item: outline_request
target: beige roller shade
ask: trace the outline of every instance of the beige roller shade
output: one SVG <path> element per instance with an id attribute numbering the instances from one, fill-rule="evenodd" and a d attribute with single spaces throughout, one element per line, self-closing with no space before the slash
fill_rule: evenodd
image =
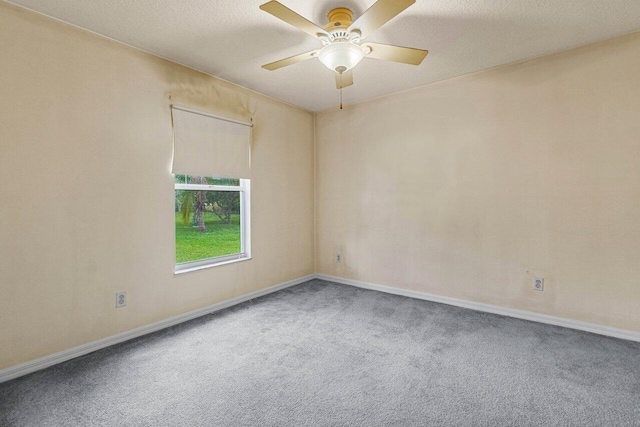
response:
<path id="1" fill-rule="evenodd" d="M 174 106 L 172 112 L 174 139 L 174 152 L 172 173 L 177 174 L 244 179 L 250 178 L 250 147 L 251 127 L 250 123 L 244 123 Z"/>

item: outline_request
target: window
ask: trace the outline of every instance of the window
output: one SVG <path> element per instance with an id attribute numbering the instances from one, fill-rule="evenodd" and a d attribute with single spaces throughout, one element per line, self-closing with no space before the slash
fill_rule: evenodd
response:
<path id="1" fill-rule="evenodd" d="M 175 255 L 175 273 L 181 273 L 242 260 L 250 259 L 250 177 L 251 173 L 250 152 L 251 124 L 171 105 L 171 114 L 173 126 L 173 160 L 172 171 L 174 175 Z"/>
<path id="2" fill-rule="evenodd" d="M 249 257 L 248 243 L 249 221 L 248 209 L 250 185 L 250 181 L 246 179 L 218 178 L 182 175 L 175 175 L 175 237 L 176 271 L 188 271 Z"/>

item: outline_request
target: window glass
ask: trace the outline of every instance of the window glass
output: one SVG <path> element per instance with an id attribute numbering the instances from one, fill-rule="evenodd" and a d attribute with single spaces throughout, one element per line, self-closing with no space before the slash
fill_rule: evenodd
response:
<path id="1" fill-rule="evenodd" d="M 226 178 L 203 177 L 184 175 L 175 175 L 175 183 L 180 184 L 197 184 L 214 185 L 235 186 L 240 186 L 240 179 Z"/>
<path id="2" fill-rule="evenodd" d="M 175 242 L 176 264 L 189 263 L 212 259 L 212 264 L 216 262 L 215 258 L 226 257 L 234 255 L 243 256 L 245 245 L 243 241 L 245 237 L 246 220 L 243 216 L 243 207 L 244 199 L 247 195 L 247 188 L 241 185 L 240 180 L 233 179 L 175 175 Z M 230 187 L 228 190 L 219 190 L 210 186 Z"/>

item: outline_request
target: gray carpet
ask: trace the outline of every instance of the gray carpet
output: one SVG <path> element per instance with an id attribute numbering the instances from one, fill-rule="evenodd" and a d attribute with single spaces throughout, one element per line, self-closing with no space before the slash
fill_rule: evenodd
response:
<path id="1" fill-rule="evenodd" d="M 640 344 L 581 332 L 319 281 L 313 281 L 110 348 L 0 385 L 0 426 L 342 426 L 640 426 Z"/>

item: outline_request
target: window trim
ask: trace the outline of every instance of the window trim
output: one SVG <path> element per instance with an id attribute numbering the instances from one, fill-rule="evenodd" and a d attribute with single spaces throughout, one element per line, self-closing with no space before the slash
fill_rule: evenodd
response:
<path id="1" fill-rule="evenodd" d="M 241 249 L 239 253 L 221 256 L 180 263 L 175 262 L 174 273 L 175 275 L 214 267 L 251 259 L 251 226 L 251 214 L 250 179 L 239 179 L 239 186 L 191 184 L 184 184 L 174 183 L 174 191 L 179 190 L 212 191 L 236 191 L 240 193 L 240 233 Z M 174 229 L 174 258 L 176 238 Z"/>

